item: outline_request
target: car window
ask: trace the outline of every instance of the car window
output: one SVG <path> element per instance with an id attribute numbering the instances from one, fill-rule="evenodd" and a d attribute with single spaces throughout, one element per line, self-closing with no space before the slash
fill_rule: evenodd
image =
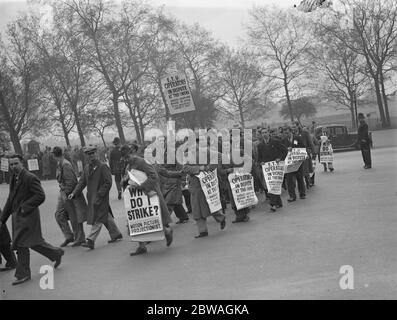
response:
<path id="1" fill-rule="evenodd" d="M 343 127 L 335 127 L 334 130 L 335 130 L 335 134 L 337 135 L 341 135 L 345 134 L 345 131 Z"/>

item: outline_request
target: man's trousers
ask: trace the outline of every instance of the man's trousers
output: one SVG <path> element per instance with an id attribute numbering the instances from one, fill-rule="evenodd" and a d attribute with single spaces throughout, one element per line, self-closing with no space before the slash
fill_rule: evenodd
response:
<path id="1" fill-rule="evenodd" d="M 105 226 L 109 233 L 111 239 L 114 239 L 121 234 L 121 233 L 118 228 L 113 217 L 112 217 L 110 213 L 108 213 L 108 220 L 106 223 L 96 222 L 92 225 L 90 234 L 88 235 L 87 239 L 89 239 L 95 242 L 101 230 L 103 224 Z"/>
<path id="2" fill-rule="evenodd" d="M 77 220 L 76 208 L 74 206 L 72 200 L 67 199 L 66 195 L 62 190 L 59 195 L 58 200 L 57 206 L 55 214 L 55 218 L 61 230 L 64 235 L 65 239 L 74 239 L 75 242 L 85 242 L 85 235 L 83 225 L 83 223 L 78 223 Z M 72 231 L 69 224 L 69 219 L 72 226 L 73 232 Z"/>
<path id="3" fill-rule="evenodd" d="M 30 252 L 28 247 L 17 247 L 17 255 L 18 259 L 17 264 L 15 275 L 16 278 L 19 279 L 29 276 L 31 276 L 30 263 Z M 49 260 L 54 261 L 57 259 L 62 252 L 62 249 L 54 247 L 46 242 L 29 248 L 41 254 L 49 259 Z"/>

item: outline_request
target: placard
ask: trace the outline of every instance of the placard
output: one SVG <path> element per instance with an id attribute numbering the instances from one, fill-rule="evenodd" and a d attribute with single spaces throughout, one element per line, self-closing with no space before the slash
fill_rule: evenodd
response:
<path id="1" fill-rule="evenodd" d="M 8 172 L 9 168 L 9 165 L 8 158 L 1 158 L 1 168 L 0 166 L 1 171 L 6 172 Z"/>
<path id="2" fill-rule="evenodd" d="M 267 187 L 269 193 L 276 195 L 281 195 L 282 189 L 282 185 L 284 177 L 285 169 L 285 162 L 281 160 L 278 164 L 276 161 L 271 161 L 273 162 L 268 162 L 263 165 L 262 166 L 263 175 L 264 175 Z"/>
<path id="3" fill-rule="evenodd" d="M 289 173 L 296 172 L 300 167 L 304 161 L 304 160 L 308 158 L 307 152 L 305 148 L 294 148 L 289 152 L 288 152 L 287 156 L 284 161 L 285 163 L 285 173 Z"/>
<path id="4" fill-rule="evenodd" d="M 333 163 L 334 159 L 333 154 L 333 149 L 331 144 L 330 143 L 322 142 L 320 148 L 320 162 L 323 163 Z"/>
<path id="5" fill-rule="evenodd" d="M 217 169 L 213 171 L 204 172 L 202 170 L 199 175 L 195 176 L 200 180 L 200 184 L 205 196 L 211 213 L 215 213 L 222 209 L 220 198 L 219 185 L 217 174 Z"/>
<path id="6" fill-rule="evenodd" d="M 229 181 L 233 197 L 237 210 L 239 210 L 256 205 L 258 202 L 254 189 L 254 184 L 253 177 L 250 173 L 246 173 L 237 171 L 228 175 L 228 181 Z"/>
<path id="7" fill-rule="evenodd" d="M 27 160 L 28 166 L 28 170 L 31 171 L 39 171 L 39 166 L 38 159 L 29 159 Z"/>
<path id="8" fill-rule="evenodd" d="M 141 190 L 137 189 L 133 190 L 126 188 L 124 195 L 124 203 L 126 211 L 129 229 L 130 236 L 135 236 L 154 232 L 163 231 L 163 227 L 161 217 L 161 213 L 158 194 L 149 197 Z"/>
<path id="9" fill-rule="evenodd" d="M 181 73 L 170 75 L 165 77 L 161 80 L 161 84 L 164 92 L 168 107 L 169 112 L 171 115 L 183 113 L 195 110 L 193 99 L 191 93 L 185 74 Z"/>

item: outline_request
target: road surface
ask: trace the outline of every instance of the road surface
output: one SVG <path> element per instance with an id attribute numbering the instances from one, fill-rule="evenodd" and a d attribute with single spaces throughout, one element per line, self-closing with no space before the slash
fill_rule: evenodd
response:
<path id="1" fill-rule="evenodd" d="M 111 193 L 111 205 L 115 212 L 116 222 L 124 235 L 123 241 L 113 244 L 106 244 L 109 238 L 106 228 L 102 230 L 93 251 L 83 248 L 67 248 L 60 268 L 55 271 L 54 290 L 44 290 L 40 288 L 40 266 L 52 263 L 36 252 L 31 253 L 32 280 L 20 286 L 12 287 L 13 272 L 0 273 L 0 287 L 3 299 L 344 299 L 397 299 L 397 186 L 396 182 L 397 156 L 397 130 L 374 132 L 373 169 L 364 171 L 360 151 L 354 151 L 335 154 L 335 173 L 324 173 L 318 166 L 316 186 L 308 192 L 307 199 L 287 204 L 287 194 L 283 194 L 284 208 L 276 213 L 269 213 L 268 206 L 261 195 L 260 203 L 252 213 L 250 222 L 243 224 L 230 224 L 235 217 L 229 209 L 226 230 L 220 232 L 213 218 L 209 219 L 209 237 L 201 239 L 193 238 L 197 231 L 194 222 L 174 226 L 174 242 L 168 249 L 164 242 L 149 244 L 149 255 L 130 257 L 129 252 L 136 249 L 136 245 L 128 240 L 122 202 L 117 200 L 114 187 Z M 46 202 L 40 207 L 43 233 L 46 240 L 54 245 L 58 245 L 64 240 L 54 218 L 57 195 L 57 184 L 53 181 L 43 183 L 47 197 Z M 340 268 L 345 265 L 352 266 L 354 271 L 354 290 L 344 290 L 340 289 Z M 4 183 L 0 188 L 0 206 L 4 205 L 9 190 Z"/>

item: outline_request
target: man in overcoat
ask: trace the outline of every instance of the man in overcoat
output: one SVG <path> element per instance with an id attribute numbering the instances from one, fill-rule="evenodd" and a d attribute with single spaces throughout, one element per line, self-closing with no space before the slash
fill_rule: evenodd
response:
<path id="1" fill-rule="evenodd" d="M 54 147 L 52 152 L 58 163 L 56 177 L 59 184 L 60 190 L 55 216 L 57 222 L 66 240 L 59 246 L 64 247 L 71 243 L 73 247 L 79 246 L 85 242 L 85 235 L 83 225 L 87 218 L 86 219 L 87 204 L 83 194 L 77 196 L 71 200 L 67 198 L 72 192 L 76 186 L 78 181 L 77 176 L 72 165 L 68 160 L 64 158 L 63 152 L 60 147 Z M 72 230 L 69 225 L 69 219 L 72 227 Z"/>
<path id="2" fill-rule="evenodd" d="M 213 171 L 217 168 L 218 174 L 223 171 L 222 163 L 217 152 L 218 164 L 211 164 L 209 160 L 211 151 L 208 152 L 208 157 L 206 163 L 200 164 L 199 154 L 200 150 L 199 143 L 197 139 L 196 144 L 196 163 L 184 164 L 182 171 L 189 175 L 189 190 L 191 194 L 192 215 L 197 225 L 199 234 L 195 238 L 208 237 L 207 217 L 212 216 L 220 225 L 220 229 L 223 230 L 226 225 L 226 216 L 219 211 L 212 213 L 211 212 L 204 193 L 201 186 L 199 178 L 197 176 L 202 171 Z"/>
<path id="3" fill-rule="evenodd" d="M 12 155 L 9 160 L 10 169 L 12 172 L 12 176 L 10 186 L 10 192 L 3 212 L 0 218 L 0 228 L 5 224 L 10 216 L 12 216 L 12 249 L 17 250 L 18 260 L 15 274 L 16 280 L 12 285 L 18 285 L 31 279 L 30 260 L 30 255 L 29 248 L 43 255 L 52 261 L 55 261 L 54 268 L 59 266 L 64 252 L 61 248 L 57 248 L 45 242 L 43 238 L 41 228 L 39 206 L 45 201 L 45 194 L 38 178 L 23 167 L 23 157 L 20 155 Z"/>
<path id="4" fill-rule="evenodd" d="M 371 151 L 370 150 L 371 142 L 369 134 L 369 129 L 368 125 L 365 120 L 365 117 L 363 113 L 359 113 L 358 115 L 358 119 L 360 123 L 358 130 L 357 143 L 360 147 L 362 153 L 362 157 L 365 165 L 363 169 L 371 169 L 372 167 Z"/>
<path id="5" fill-rule="evenodd" d="M 112 243 L 122 239 L 122 235 L 115 223 L 111 208 L 109 202 L 109 194 L 112 184 L 112 177 L 109 167 L 104 163 L 99 160 L 96 147 L 90 146 L 85 148 L 85 152 L 88 157 L 88 164 L 85 166 L 84 171 L 72 193 L 67 198 L 72 199 L 80 195 L 85 188 L 87 188 L 87 201 L 88 205 L 87 214 L 87 224 L 92 226 L 91 231 L 85 242 L 80 245 L 92 249 L 94 249 L 95 242 L 100 232 L 103 224 L 107 229 L 111 238 L 107 243 Z"/>

